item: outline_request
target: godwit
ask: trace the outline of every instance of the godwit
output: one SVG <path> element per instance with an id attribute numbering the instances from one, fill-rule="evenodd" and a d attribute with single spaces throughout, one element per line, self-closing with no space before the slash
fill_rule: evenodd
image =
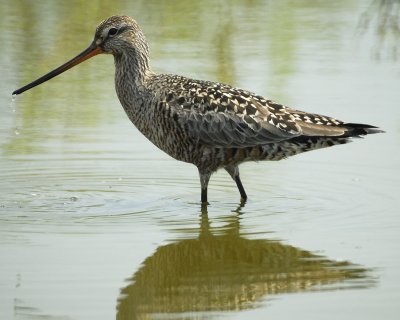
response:
<path id="1" fill-rule="evenodd" d="M 113 54 L 115 64 L 115 86 L 118 97 L 130 120 L 152 143 L 175 159 L 194 164 L 198 168 L 201 186 L 201 202 L 207 203 L 207 189 L 210 177 L 218 168 L 224 168 L 237 184 L 242 200 L 246 200 L 247 196 L 240 179 L 238 166 L 243 162 L 253 160 L 278 160 L 307 151 L 347 143 L 351 137 L 381 132 L 378 128 L 370 125 L 343 122 L 330 117 L 295 110 L 248 91 L 220 83 L 192 79 L 176 75 L 154 73 L 149 66 L 149 53 L 146 39 L 136 21 L 127 16 L 113 16 L 100 23 L 96 30 L 93 41 L 88 48 L 71 60 L 29 84 L 13 92 L 17 95 L 54 77 L 82 62 L 100 53 Z"/>

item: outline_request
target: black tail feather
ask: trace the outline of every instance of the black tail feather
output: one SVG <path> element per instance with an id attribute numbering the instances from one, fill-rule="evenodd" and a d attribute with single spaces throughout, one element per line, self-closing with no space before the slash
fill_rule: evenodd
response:
<path id="1" fill-rule="evenodd" d="M 350 137 L 354 137 L 362 135 L 373 134 L 378 133 L 382 133 L 386 132 L 382 130 L 375 126 L 365 124 L 353 123 L 344 123 L 342 126 L 346 128 L 347 130 L 346 134 L 344 136 Z"/>

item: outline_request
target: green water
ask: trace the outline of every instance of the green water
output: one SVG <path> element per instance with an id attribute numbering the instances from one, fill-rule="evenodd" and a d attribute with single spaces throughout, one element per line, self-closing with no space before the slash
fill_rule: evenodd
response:
<path id="1" fill-rule="evenodd" d="M 334 1 L 20 1 L 0 1 L 0 71 L 0 319 L 278 319 L 397 319 L 400 309 L 400 217 L 398 213 L 400 185 L 400 59 L 399 36 L 393 24 L 399 22 L 399 1 Z M 205 211 L 199 204 L 200 192 L 197 168 L 171 159 L 145 139 L 130 123 L 120 106 L 114 90 L 114 69 L 112 56 L 97 56 L 60 76 L 11 100 L 11 92 L 58 66 L 86 48 L 92 40 L 96 25 L 109 15 L 122 13 L 134 17 L 142 27 L 149 41 L 153 70 L 224 82 L 253 91 L 298 109 L 330 115 L 349 122 L 368 123 L 382 127 L 387 133 L 360 138 L 350 144 L 300 155 L 281 162 L 249 163 L 241 167 L 242 180 L 250 199 L 241 207 L 236 185 L 224 171 L 212 176 L 209 188 L 210 205 Z"/>

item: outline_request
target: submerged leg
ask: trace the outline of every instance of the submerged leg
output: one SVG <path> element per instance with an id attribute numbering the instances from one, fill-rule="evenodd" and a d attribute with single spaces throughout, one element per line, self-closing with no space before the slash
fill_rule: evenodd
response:
<path id="1" fill-rule="evenodd" d="M 238 188 L 241 196 L 241 200 L 243 201 L 247 200 L 247 196 L 239 176 L 239 170 L 238 166 L 226 166 L 225 169 L 231 176 L 234 181 L 235 181 Z"/>
<path id="2" fill-rule="evenodd" d="M 207 203 L 207 191 L 209 180 L 211 176 L 211 174 L 210 172 L 206 172 L 199 169 L 200 180 L 201 186 L 201 202 L 203 203 Z"/>

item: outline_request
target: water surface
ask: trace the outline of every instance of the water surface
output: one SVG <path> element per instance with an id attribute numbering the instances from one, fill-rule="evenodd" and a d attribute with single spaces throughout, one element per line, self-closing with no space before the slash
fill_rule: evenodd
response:
<path id="1" fill-rule="evenodd" d="M 0 62 L 3 80 L 0 91 L 0 319 L 194 319 L 217 318 L 240 319 L 292 318 L 309 319 L 395 319 L 399 312 L 398 302 L 400 298 L 399 207 L 400 75 L 397 34 L 385 17 L 390 13 L 395 20 L 398 3 L 354 0 L 333 2 L 287 1 L 203 1 L 199 2 L 115 1 L 111 3 L 70 1 L 5 2 L 1 4 Z M 197 170 L 194 166 L 173 160 L 152 145 L 129 123 L 114 92 L 112 56 L 97 56 L 60 76 L 11 100 L 11 92 L 64 62 L 83 50 L 92 40 L 95 26 L 104 18 L 117 12 L 136 17 L 150 42 L 152 65 L 155 70 L 224 82 L 250 90 L 299 109 L 330 115 L 351 122 L 370 123 L 384 128 L 387 133 L 359 139 L 350 144 L 313 152 L 275 163 L 248 163 L 241 167 L 242 179 L 250 200 L 242 206 L 236 187 L 224 171 L 212 176 L 209 189 L 210 204 L 206 210 L 199 203 L 200 191 Z"/>

